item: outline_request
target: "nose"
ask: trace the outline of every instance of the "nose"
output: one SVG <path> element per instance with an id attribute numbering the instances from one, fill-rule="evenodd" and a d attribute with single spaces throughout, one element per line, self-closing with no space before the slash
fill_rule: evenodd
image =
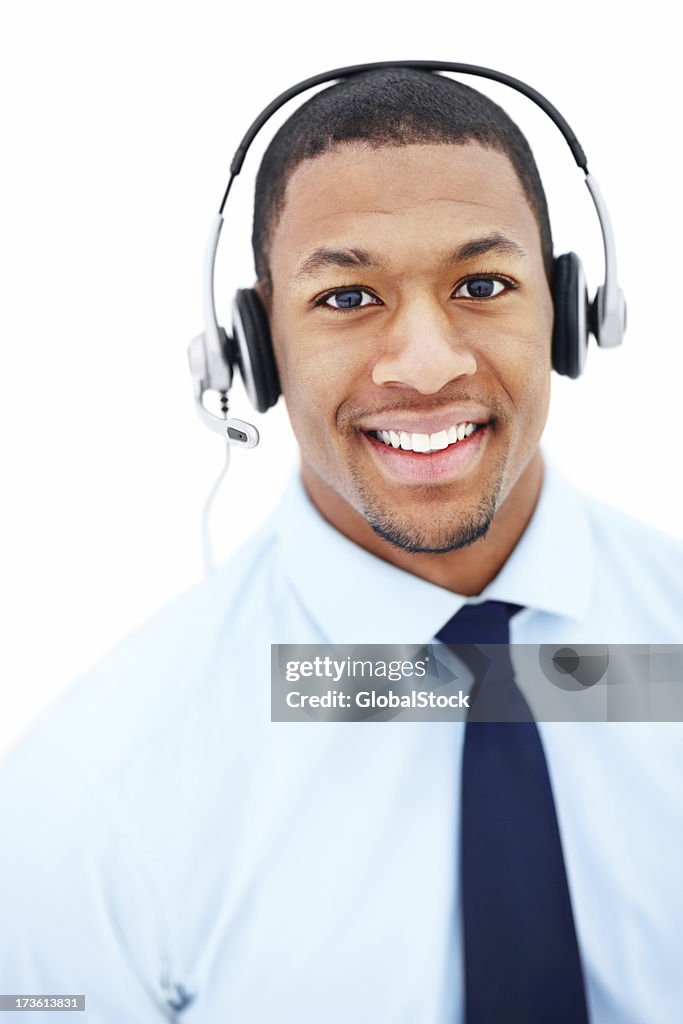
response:
<path id="1" fill-rule="evenodd" d="M 435 394 L 449 382 L 460 377 L 473 375 L 478 367 L 475 356 L 460 337 L 452 316 L 435 298 L 425 296 L 405 303 L 396 311 L 389 324 L 385 324 L 384 345 L 372 371 L 373 383 L 382 386 L 401 385 L 411 387 L 423 394 Z"/>

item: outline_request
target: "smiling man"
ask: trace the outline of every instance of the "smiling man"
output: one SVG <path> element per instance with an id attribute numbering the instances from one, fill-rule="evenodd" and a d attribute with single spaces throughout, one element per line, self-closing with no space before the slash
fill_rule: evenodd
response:
<path id="1" fill-rule="evenodd" d="M 683 1018 L 680 852 L 683 847 L 682 738 L 678 722 L 534 721 L 535 694 L 503 643 L 484 672 L 474 662 L 467 680 L 475 708 L 494 674 L 520 721 L 271 721 L 271 644 L 413 644 L 509 641 L 529 645 L 678 644 L 683 634 L 682 545 L 581 494 L 544 458 L 539 445 L 547 415 L 556 320 L 552 242 L 543 190 L 530 150 L 515 125 L 493 102 L 457 82 L 424 72 L 384 69 L 355 77 L 316 94 L 283 125 L 265 153 L 257 180 L 254 225 L 256 282 L 287 408 L 301 449 L 301 467 L 271 521 L 234 560 L 155 617 L 93 669 L 11 754 L 0 771 L 0 901 L 7 923 L 0 936 L 0 988 L 4 993 L 82 994 L 96 1024 L 172 1021 L 301 1024 L 670 1024 Z"/>

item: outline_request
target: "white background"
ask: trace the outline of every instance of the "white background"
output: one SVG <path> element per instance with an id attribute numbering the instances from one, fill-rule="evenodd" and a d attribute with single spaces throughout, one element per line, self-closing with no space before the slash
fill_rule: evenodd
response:
<path id="1" fill-rule="evenodd" d="M 529 0 L 441 5 L 425 0 L 409 9 L 394 3 L 289 3 L 270 8 L 254 4 L 125 0 L 115 3 L 18 3 L 0 28 L 0 74 L 2 90 L 2 362 L 0 408 L 3 447 L 2 622 L 0 749 L 6 748 L 73 679 L 158 608 L 201 578 L 200 516 L 204 498 L 223 460 L 222 443 L 195 420 L 185 351 L 188 340 L 201 330 L 201 262 L 209 226 L 222 194 L 233 150 L 256 114 L 278 93 L 300 79 L 331 67 L 369 60 L 444 59 L 493 66 L 530 82 L 558 106 L 580 138 L 609 206 L 617 235 L 621 282 L 629 302 L 629 331 L 622 351 L 590 351 L 587 375 L 576 383 L 556 378 L 545 448 L 583 488 L 681 537 L 679 431 L 682 358 L 677 302 L 683 289 L 680 274 L 679 52 L 667 2 L 617 7 L 613 3 L 530 4 Z M 597 223 L 581 176 L 559 134 L 530 103 L 500 87 L 470 81 L 503 104 L 530 138 L 547 188 L 557 251 L 579 251 L 594 289 L 602 269 Z M 253 452 L 237 452 L 213 517 L 214 542 L 221 561 L 267 516 L 297 460 L 284 409 L 256 418 L 263 444 Z M 225 320 L 233 290 L 253 283 L 249 241 L 253 174 L 278 118 L 250 154 L 232 193 L 220 256 L 218 307 Z M 232 413 L 251 417 L 242 393 L 233 391 Z"/>

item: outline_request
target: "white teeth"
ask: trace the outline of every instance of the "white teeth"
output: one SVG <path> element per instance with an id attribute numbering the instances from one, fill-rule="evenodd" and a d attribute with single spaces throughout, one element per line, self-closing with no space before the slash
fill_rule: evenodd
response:
<path id="1" fill-rule="evenodd" d="M 430 446 L 432 450 L 440 450 L 445 449 L 448 445 L 448 434 L 446 430 L 444 430 L 430 435 Z"/>
<path id="2" fill-rule="evenodd" d="M 409 433 L 405 431 L 383 430 L 375 431 L 376 437 L 386 445 L 395 448 L 422 453 L 426 453 L 443 450 L 469 436 L 477 429 L 474 423 L 449 426 L 448 430 L 443 430 L 432 434 L 416 433 Z"/>
<path id="3" fill-rule="evenodd" d="M 415 452 L 425 453 L 430 451 L 430 435 L 419 433 L 412 433 L 412 447 Z"/>

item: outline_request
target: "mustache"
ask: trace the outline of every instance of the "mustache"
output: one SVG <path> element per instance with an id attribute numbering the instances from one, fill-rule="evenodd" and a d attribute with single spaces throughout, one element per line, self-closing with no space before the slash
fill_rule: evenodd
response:
<path id="1" fill-rule="evenodd" d="M 356 423 L 394 412 L 399 413 L 432 414 L 447 410 L 455 404 L 469 404 L 482 406 L 489 411 L 491 421 L 506 420 L 508 410 L 499 397 L 473 390 L 460 390 L 444 394 L 440 393 L 432 397 L 420 395 L 412 399 L 408 395 L 397 396 L 392 400 L 368 404 L 343 403 L 339 408 L 337 415 L 337 425 L 340 430 L 353 428 Z"/>

